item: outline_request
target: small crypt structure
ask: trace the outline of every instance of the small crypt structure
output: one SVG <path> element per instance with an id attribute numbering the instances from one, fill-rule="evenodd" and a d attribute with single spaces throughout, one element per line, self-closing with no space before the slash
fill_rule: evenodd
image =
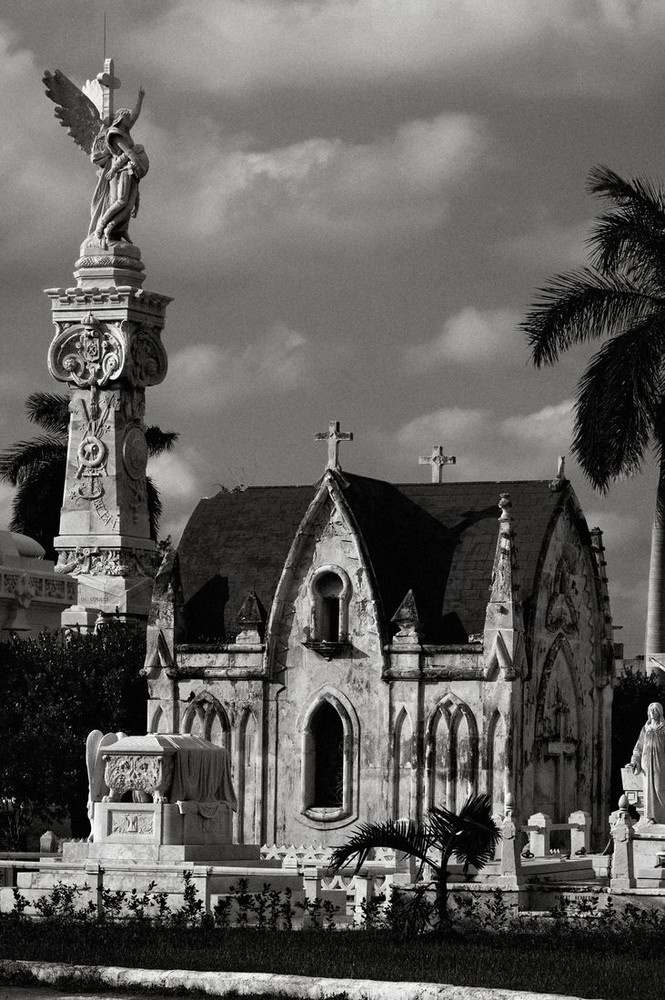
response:
<path id="1" fill-rule="evenodd" d="M 22 636 L 36 635 L 45 628 L 59 628 L 62 612 L 75 602 L 77 597 L 77 581 L 71 577 L 55 571 L 53 562 L 44 559 L 45 551 L 37 541 L 25 535 L 3 529 L 0 533 L 0 639 L 6 639 L 11 634 Z"/>
<path id="2" fill-rule="evenodd" d="M 355 822 L 420 816 L 434 804 L 458 808 L 470 792 L 489 792 L 496 812 L 502 815 L 505 792 L 513 792 L 524 817 L 538 809 L 561 823 L 572 810 L 586 810 L 601 837 L 609 806 L 612 634 L 601 531 L 588 528 L 572 488 L 562 472 L 552 481 L 392 484 L 340 471 L 336 436 L 323 479 L 315 486 L 253 487 L 199 501 L 178 547 L 158 573 L 148 629 L 149 732 L 201 734 L 230 751 L 238 800 L 235 839 L 249 843 L 336 843 Z"/>

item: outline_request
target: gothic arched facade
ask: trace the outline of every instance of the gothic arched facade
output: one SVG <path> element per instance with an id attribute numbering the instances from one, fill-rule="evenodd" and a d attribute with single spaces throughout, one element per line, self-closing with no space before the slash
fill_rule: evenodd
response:
<path id="1" fill-rule="evenodd" d="M 559 823 L 575 808 L 590 812 L 598 829 L 609 806 L 609 730 L 612 664 L 604 653 L 612 637 L 601 534 L 588 528 L 568 481 L 394 485 L 329 469 L 316 487 L 259 487 L 202 500 L 189 522 L 178 550 L 158 574 L 148 632 L 149 729 L 199 733 L 230 749 L 239 801 L 236 835 L 245 842 L 339 843 L 357 822 L 423 816 L 433 804 L 458 809 L 469 794 L 487 791 L 498 814 L 509 790 L 525 815 L 542 810 Z"/>

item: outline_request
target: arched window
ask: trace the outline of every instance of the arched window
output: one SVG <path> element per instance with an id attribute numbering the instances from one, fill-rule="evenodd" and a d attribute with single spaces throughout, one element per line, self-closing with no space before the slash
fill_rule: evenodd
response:
<path id="1" fill-rule="evenodd" d="M 313 799 L 311 806 L 315 808 L 341 808 L 343 803 L 344 772 L 344 734 L 342 721 L 337 711 L 329 702 L 324 701 L 315 712 L 310 723 L 312 737 L 314 761 L 313 774 Z"/>
<path id="2" fill-rule="evenodd" d="M 308 628 L 308 637 L 305 644 L 321 653 L 334 655 L 348 644 L 349 601 L 351 593 L 351 585 L 347 574 L 340 567 L 329 565 L 316 568 L 309 580 L 309 590 L 311 605 L 311 616 Z"/>
<path id="3" fill-rule="evenodd" d="M 337 575 L 331 572 L 327 572 L 316 578 L 315 587 L 317 598 L 318 637 L 321 641 L 332 642 L 340 642 L 340 598 L 343 588 L 343 583 Z"/>
<path id="4" fill-rule="evenodd" d="M 301 813 L 312 825 L 321 829 L 345 825 L 357 818 L 358 800 L 358 722 L 352 707 L 340 693 L 330 692 L 319 696 L 314 704 L 304 712 L 300 724 L 302 728 Z"/>
<path id="5" fill-rule="evenodd" d="M 230 752 L 231 736 L 231 729 L 228 716 L 224 708 L 218 700 L 207 691 L 203 691 L 189 704 L 182 719 L 181 732 L 203 737 L 216 745 L 221 746 Z"/>

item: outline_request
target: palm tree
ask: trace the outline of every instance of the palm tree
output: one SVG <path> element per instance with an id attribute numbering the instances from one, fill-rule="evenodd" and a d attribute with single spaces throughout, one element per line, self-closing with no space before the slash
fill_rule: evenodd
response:
<path id="1" fill-rule="evenodd" d="M 624 179 L 605 167 L 595 167 L 589 175 L 589 190 L 611 202 L 611 210 L 600 216 L 588 241 L 590 266 L 558 276 L 543 290 L 523 323 L 536 367 L 555 363 L 564 350 L 593 339 L 608 338 L 590 362 L 579 381 L 576 401 L 573 451 L 591 485 L 605 494 L 614 480 L 638 472 L 649 449 L 654 448 L 660 462 L 651 549 L 646 637 L 646 661 L 650 673 L 665 665 L 665 617 L 663 613 L 665 570 L 665 192 L 647 179 Z"/>
<path id="2" fill-rule="evenodd" d="M 44 547 L 48 560 L 57 558 L 52 542 L 58 533 L 65 479 L 69 420 L 69 396 L 57 393 L 37 392 L 27 398 L 26 407 L 29 420 L 43 429 L 45 433 L 29 441 L 19 441 L 0 455 L 0 480 L 17 488 L 12 507 L 11 530 L 23 533 L 37 540 Z M 154 425 L 145 429 L 149 455 L 154 456 L 172 449 L 178 435 L 173 432 L 165 432 Z M 152 539 L 156 539 L 162 507 L 158 490 L 148 476 L 147 483 L 147 497 Z"/>
<path id="3" fill-rule="evenodd" d="M 444 808 L 432 808 L 423 823 L 403 820 L 363 824 L 353 833 L 345 844 L 334 849 L 329 864 L 331 870 L 336 871 L 357 857 L 355 872 L 359 871 L 367 859 L 370 851 L 380 847 L 389 848 L 419 860 L 422 866 L 429 865 L 433 875 L 432 882 L 435 888 L 438 929 L 446 930 L 450 923 L 447 909 L 448 889 L 448 864 L 453 856 L 467 868 L 472 866 L 479 870 L 494 857 L 494 851 L 502 835 L 491 817 L 491 804 L 488 794 L 469 796 L 458 814 Z"/>

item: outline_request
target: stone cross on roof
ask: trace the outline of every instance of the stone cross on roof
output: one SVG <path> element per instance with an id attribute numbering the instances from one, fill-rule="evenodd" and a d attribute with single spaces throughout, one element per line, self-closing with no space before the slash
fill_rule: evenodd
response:
<path id="1" fill-rule="evenodd" d="M 456 464 L 456 456 L 448 456 L 443 454 L 443 446 L 435 446 L 430 456 L 419 456 L 419 465 L 431 465 L 431 482 L 440 484 L 443 480 L 443 466 Z"/>
<path id="2" fill-rule="evenodd" d="M 328 454 L 327 469 L 340 470 L 340 467 L 338 454 L 340 441 L 353 441 L 353 432 L 340 432 L 340 422 L 333 420 L 329 422 L 329 428 L 327 432 L 318 432 L 314 435 L 316 440 L 328 440 Z"/>
<path id="3" fill-rule="evenodd" d="M 101 109 L 102 119 L 113 118 L 114 112 L 114 97 L 113 92 L 120 87 L 121 83 L 120 79 L 116 78 L 114 74 L 114 62 L 112 58 L 104 60 L 104 72 L 97 75 L 96 79 L 102 88 L 103 102 L 103 108 Z"/>

